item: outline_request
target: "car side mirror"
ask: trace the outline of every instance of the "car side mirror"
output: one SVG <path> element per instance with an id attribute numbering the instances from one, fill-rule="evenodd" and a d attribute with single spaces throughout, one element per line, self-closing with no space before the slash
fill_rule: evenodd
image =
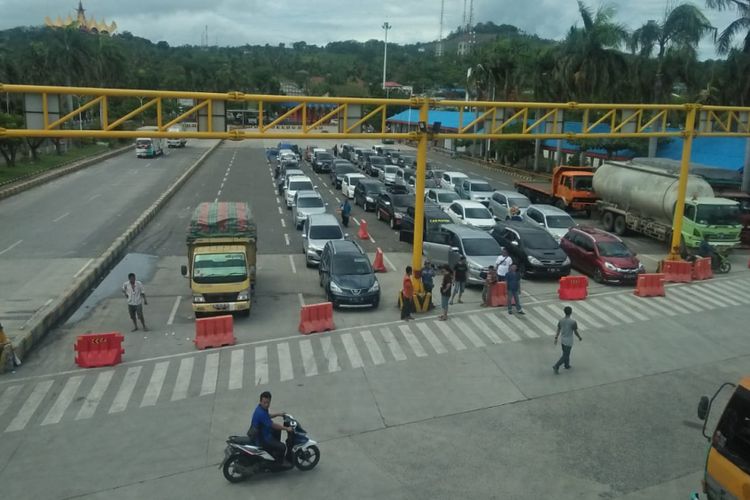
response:
<path id="1" fill-rule="evenodd" d="M 305 239 L 307 238 L 307 235 L 304 233 L 302 233 L 301 236 L 304 240 Z"/>
<path id="2" fill-rule="evenodd" d="M 542 222 L 538 222 L 538 223 L 540 226 L 544 227 L 544 223 Z"/>
<path id="3" fill-rule="evenodd" d="M 181 272 L 182 276 L 187 276 L 187 267 L 186 265 L 182 265 L 181 268 Z"/>
<path id="4" fill-rule="evenodd" d="M 708 396 L 702 396 L 699 403 L 697 410 L 697 415 L 700 420 L 705 420 L 708 414 L 710 404 Z"/>
<path id="5" fill-rule="evenodd" d="M 459 247 L 456 247 L 454 246 L 450 248 L 450 252 L 453 253 L 460 253 L 460 251 Z"/>
<path id="6" fill-rule="evenodd" d="M 348 234 L 350 233 L 345 233 L 344 235 L 344 239 L 348 239 L 350 235 Z"/>

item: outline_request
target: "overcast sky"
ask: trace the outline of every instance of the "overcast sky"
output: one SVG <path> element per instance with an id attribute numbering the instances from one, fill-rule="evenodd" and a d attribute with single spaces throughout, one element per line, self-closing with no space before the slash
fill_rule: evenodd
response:
<path id="1" fill-rule="evenodd" d="M 323 45 L 331 41 L 383 39 L 382 23 L 387 21 L 392 25 L 388 40 L 397 43 L 429 42 L 438 38 L 441 0 L 117 0 L 89 0 L 83 2 L 88 17 L 117 22 L 119 32 L 126 31 L 153 41 L 166 40 L 170 45 L 199 44 L 206 25 L 210 45 L 278 44 L 304 41 L 310 44 Z M 580 23 L 576 0 L 474 0 L 474 22 L 488 22 L 511 24 L 544 38 L 561 40 L 571 25 Z M 0 29 L 26 25 L 42 25 L 46 15 L 53 19 L 74 14 L 78 0 L 0 0 Z M 617 9 L 617 20 L 632 30 L 650 19 L 662 19 L 667 3 L 675 4 L 674 0 L 610 0 Z M 444 34 L 460 26 L 463 16 L 464 0 L 445 0 Z M 734 11 L 722 12 L 706 9 L 704 0 L 694 1 L 721 32 L 737 16 Z M 712 41 L 705 39 L 700 48 L 700 58 L 715 57 Z M 597 1 L 587 1 L 594 9 L 601 4 Z"/>

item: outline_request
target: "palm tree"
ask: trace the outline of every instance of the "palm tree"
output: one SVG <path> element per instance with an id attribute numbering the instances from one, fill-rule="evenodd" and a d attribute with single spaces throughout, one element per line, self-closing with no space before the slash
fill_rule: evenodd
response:
<path id="1" fill-rule="evenodd" d="M 741 51 L 745 53 L 750 53 L 750 0 L 706 0 L 706 5 L 710 8 L 721 10 L 733 8 L 737 11 L 739 17 L 732 22 L 716 39 L 717 49 L 720 55 L 727 54 L 731 47 L 731 43 L 735 36 L 745 30 Z"/>

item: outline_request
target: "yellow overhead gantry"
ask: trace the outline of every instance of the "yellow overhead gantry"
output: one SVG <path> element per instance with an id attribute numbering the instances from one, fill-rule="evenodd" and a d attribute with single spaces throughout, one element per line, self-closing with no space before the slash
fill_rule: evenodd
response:
<path id="1" fill-rule="evenodd" d="M 0 84 L 0 93 L 15 94 L 24 100 L 26 129 L 0 129 L 0 139 L 32 137 L 65 138 L 85 137 L 104 138 L 171 137 L 229 139 L 398 139 L 415 141 L 417 145 L 417 163 L 412 268 L 421 270 L 422 256 L 425 173 L 428 141 L 441 139 L 516 140 L 561 139 L 570 141 L 601 138 L 684 138 L 677 204 L 675 208 L 672 237 L 668 260 L 679 260 L 680 238 L 692 143 L 694 137 L 750 137 L 750 107 L 707 106 L 696 104 L 639 104 L 551 103 L 439 100 L 423 97 L 398 99 L 260 95 L 237 92 L 217 93 Z M 227 103 L 248 105 L 258 110 L 258 130 L 226 130 L 225 113 Z M 415 131 L 393 132 L 387 127 L 386 118 L 405 107 L 418 109 L 419 122 Z M 444 131 L 430 125 L 429 110 L 448 110 L 459 111 L 459 123 L 457 131 Z M 128 121 L 147 112 L 155 114 L 156 131 L 126 130 L 122 128 Z M 80 130 L 70 125 L 83 111 L 98 117 L 97 127 Z M 165 116 L 164 104 L 191 101 L 193 105 L 175 116 Z M 113 105 L 135 99 L 140 103 L 117 118 L 111 116 Z M 198 115 L 197 131 L 168 132 L 169 127 L 184 121 L 194 121 Z M 564 132 L 563 121 L 573 119 L 582 123 L 581 132 Z M 274 106 L 289 108 L 269 122 L 265 122 L 265 111 Z M 318 128 L 334 118 L 338 119 L 338 132 L 322 133 Z M 292 115 L 300 120 L 300 128 L 285 128 L 285 123 Z M 325 104 L 332 109 L 324 114 L 313 115 L 312 108 Z M 371 126 L 374 121 L 379 127 L 368 133 L 362 130 L 363 123 Z M 69 113 L 61 114 L 65 98 L 69 103 Z M 508 132 L 510 125 L 520 125 L 520 132 Z M 72 107 L 72 97 L 76 97 L 79 107 Z"/>

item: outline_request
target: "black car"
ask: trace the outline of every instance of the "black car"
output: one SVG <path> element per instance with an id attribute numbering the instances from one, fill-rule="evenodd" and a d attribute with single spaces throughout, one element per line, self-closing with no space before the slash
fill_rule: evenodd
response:
<path id="1" fill-rule="evenodd" d="M 361 205 L 366 212 L 369 209 L 375 210 L 377 198 L 381 193 L 386 192 L 384 184 L 379 181 L 365 178 L 359 181 L 354 190 L 354 200 L 356 205 Z"/>
<path id="2" fill-rule="evenodd" d="M 334 308 L 343 307 L 368 307 L 377 308 L 380 300 L 380 286 L 367 256 L 362 249 L 356 242 L 348 240 L 333 240 L 326 243 L 321 255 L 320 264 L 318 268 L 320 285 L 324 290 L 328 299 L 332 304 Z"/>
<path id="3" fill-rule="evenodd" d="M 520 221 L 507 221 L 497 223 L 490 233 L 501 246 L 507 249 L 514 262 L 518 267 L 523 276 L 528 277 L 536 276 L 556 278 L 569 275 L 571 268 L 571 261 L 554 238 L 543 228 Z"/>
<path id="4" fill-rule="evenodd" d="M 376 156 L 369 156 L 365 165 L 364 170 L 367 174 L 373 177 L 379 177 L 381 171 L 383 171 L 387 163 L 385 157 L 374 155 Z"/>
<path id="5" fill-rule="evenodd" d="M 357 162 L 358 166 L 361 170 L 365 170 L 371 156 L 375 156 L 377 154 L 372 150 L 364 149 L 359 152 Z"/>
<path id="6" fill-rule="evenodd" d="M 325 152 L 321 152 L 316 154 L 312 165 L 313 171 L 319 173 L 326 172 L 330 172 L 332 168 L 334 157 L 331 153 Z"/>
<path id="7" fill-rule="evenodd" d="M 348 173 L 354 173 L 358 172 L 357 168 L 349 162 L 344 160 L 336 160 L 330 173 L 330 177 L 331 183 L 336 189 L 340 189 L 344 175 Z"/>
<path id="8" fill-rule="evenodd" d="M 416 168 L 416 156 L 407 155 L 403 155 L 399 157 L 398 161 L 398 165 L 402 167 L 415 168 Z"/>
<path id="9" fill-rule="evenodd" d="M 395 229 L 401 225 L 401 221 L 404 217 L 408 208 L 414 207 L 415 201 L 414 195 L 408 194 L 394 194 L 386 192 L 382 193 L 378 196 L 375 209 L 377 219 L 389 222 L 391 229 Z"/>
<path id="10" fill-rule="evenodd" d="M 425 200 L 424 209 L 423 240 L 427 233 L 440 231 L 441 226 L 453 223 L 452 219 L 436 204 Z M 401 221 L 399 236 L 399 240 L 408 243 L 413 243 L 414 233 L 414 225 L 415 207 L 408 207 L 404 216 Z"/>

